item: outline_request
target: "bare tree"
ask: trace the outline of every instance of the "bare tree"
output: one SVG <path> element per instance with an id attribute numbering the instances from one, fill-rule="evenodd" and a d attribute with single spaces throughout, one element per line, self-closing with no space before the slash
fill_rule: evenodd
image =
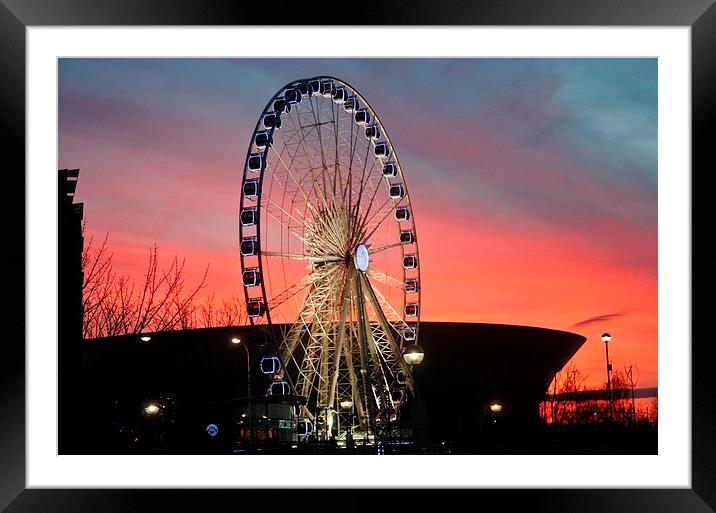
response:
<path id="1" fill-rule="evenodd" d="M 93 337 L 93 328 L 101 323 L 99 319 L 105 303 L 109 297 L 115 277 L 112 266 L 112 255 L 108 249 L 109 232 L 106 234 L 99 247 L 95 247 L 94 238 L 90 237 L 83 249 L 81 261 L 83 276 L 82 292 L 83 314 L 83 338 Z M 82 227 L 82 234 L 85 234 L 85 223 Z"/>
<path id="2" fill-rule="evenodd" d="M 209 268 L 208 264 L 199 284 L 190 288 L 186 286 L 184 278 L 185 261 L 174 256 L 168 268 L 160 269 L 157 245 L 150 248 L 147 267 L 141 287 L 137 287 L 129 277 L 117 275 L 113 269 L 112 258 L 108 244 L 109 235 L 107 235 L 98 247 L 91 237 L 84 249 L 82 258 L 84 319 L 83 336 L 89 338 L 145 332 L 155 332 L 189 328 L 197 326 L 197 312 L 196 299 L 200 291 L 205 288 Z M 232 301 L 224 301 L 215 316 L 210 314 L 208 326 L 216 326 L 223 322 L 240 322 L 242 318 L 240 301 L 232 297 Z"/>

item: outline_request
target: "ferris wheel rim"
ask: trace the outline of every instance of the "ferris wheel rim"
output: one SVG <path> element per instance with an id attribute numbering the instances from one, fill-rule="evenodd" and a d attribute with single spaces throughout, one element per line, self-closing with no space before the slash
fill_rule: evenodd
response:
<path id="1" fill-rule="evenodd" d="M 413 217 L 412 228 L 416 239 L 414 243 L 415 249 L 414 253 L 419 263 L 419 241 L 409 189 L 403 171 L 398 154 L 381 120 L 376 111 L 358 90 L 346 81 L 330 75 L 318 75 L 313 77 L 294 80 L 283 85 L 268 101 L 259 115 L 248 145 L 246 158 L 242 175 L 242 188 L 247 179 L 248 169 L 248 161 L 254 142 L 254 138 L 258 132 L 262 132 L 261 122 L 265 115 L 271 111 L 271 107 L 277 99 L 281 98 L 287 89 L 294 88 L 303 83 L 318 80 L 328 80 L 346 87 L 360 100 L 362 105 L 366 106 L 372 114 L 374 123 L 380 128 L 382 136 L 388 143 L 392 149 L 391 161 L 395 161 L 405 192 L 405 197 L 412 219 Z M 410 322 L 415 324 L 415 344 L 418 340 L 421 311 L 421 288 L 418 288 L 417 293 L 418 314 L 414 320 Z M 267 324 L 272 326 L 271 309 L 267 306 L 270 299 L 266 292 L 265 285 L 262 281 L 261 286 L 261 295 L 266 307 Z M 257 217 L 257 251 L 261 253 L 260 223 L 261 216 Z M 259 257 L 258 262 L 259 273 L 263 274 L 264 270 L 263 259 Z M 241 271 L 246 270 L 243 256 L 240 251 Z M 271 149 L 268 144 L 262 152 L 265 159 Z M 244 195 L 240 193 L 240 212 L 244 207 Z M 239 240 L 242 241 L 243 227 L 239 222 Z M 416 266 L 418 283 L 420 283 L 420 265 Z M 264 176 L 261 172 L 259 179 L 259 188 L 260 190 Z M 249 297 L 244 286 L 244 295 L 247 302 Z M 401 258 L 405 257 L 404 249 L 401 245 Z M 253 318 L 249 317 L 251 325 L 255 324 Z M 259 206 L 261 203 L 261 192 L 259 192 Z M 275 129 L 271 128 L 269 132 L 273 133 Z"/>

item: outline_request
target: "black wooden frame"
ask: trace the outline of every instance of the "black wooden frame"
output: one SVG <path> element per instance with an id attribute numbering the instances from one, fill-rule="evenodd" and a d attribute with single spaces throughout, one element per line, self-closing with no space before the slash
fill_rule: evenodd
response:
<path id="1" fill-rule="evenodd" d="M 713 0 L 475 0 L 389 2 L 367 2 L 354 10 L 348 3 L 344 12 L 335 11 L 336 2 L 259 2 L 203 0 L 0 0 L 0 117 L 3 126 L 2 149 L 7 194 L 3 202 L 5 239 L 0 252 L 7 302 L 2 312 L 4 340 L 0 354 L 0 507 L 12 511 L 157 511 L 183 509 L 205 512 L 220 505 L 230 509 L 266 505 L 266 490 L 129 490 L 25 489 L 25 324 L 25 282 L 25 239 L 24 204 L 25 192 L 25 30 L 27 26 L 58 25 L 179 25 L 314 24 L 469 25 L 546 25 L 691 26 L 692 90 L 692 375 L 692 489 L 546 489 L 449 491 L 321 490 L 302 491 L 304 501 L 296 502 L 296 490 L 271 490 L 271 508 L 301 508 L 300 504 L 331 504 L 357 510 L 376 503 L 391 508 L 410 508 L 430 500 L 448 500 L 472 509 L 495 508 L 519 511 L 610 512 L 713 512 L 716 507 L 716 431 L 714 427 L 716 379 L 712 367 L 712 343 L 707 335 L 708 291 L 714 287 L 716 275 L 716 254 L 706 238 L 713 213 L 707 200 L 711 195 L 716 169 L 712 143 L 707 134 L 714 124 L 716 108 L 716 7 Z"/>

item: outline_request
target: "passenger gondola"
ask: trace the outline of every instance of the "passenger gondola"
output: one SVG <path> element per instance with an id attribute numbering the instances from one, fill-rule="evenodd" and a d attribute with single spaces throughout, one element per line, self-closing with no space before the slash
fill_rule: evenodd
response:
<path id="1" fill-rule="evenodd" d="M 399 184 L 393 184 L 390 186 L 389 193 L 390 197 L 395 200 L 396 199 L 400 199 L 405 196 L 405 191 L 402 184 L 398 183 Z"/>
<path id="2" fill-rule="evenodd" d="M 254 226 L 257 221 L 257 207 L 244 207 L 241 212 L 240 217 L 240 221 L 243 226 Z"/>
<path id="3" fill-rule="evenodd" d="M 273 128 L 278 129 L 281 127 L 281 120 L 280 115 L 276 112 L 269 112 L 264 115 L 262 122 L 265 129 L 269 129 Z"/>
<path id="4" fill-rule="evenodd" d="M 264 159 L 262 153 L 255 153 L 250 155 L 248 161 L 248 167 L 250 171 L 255 172 L 261 172 L 264 168 Z"/>
<path id="5" fill-rule="evenodd" d="M 375 140 L 380 138 L 380 131 L 377 125 L 372 125 L 365 128 L 365 137 L 370 140 Z"/>
<path id="6" fill-rule="evenodd" d="M 254 143 L 257 148 L 261 150 L 265 149 L 268 145 L 272 144 L 272 136 L 269 130 L 266 130 L 257 132 L 254 138 Z"/>
<path id="7" fill-rule="evenodd" d="M 242 239 L 240 243 L 240 252 L 242 256 L 253 256 L 257 254 L 257 237 L 248 237 Z"/>
<path id="8" fill-rule="evenodd" d="M 259 285 L 261 282 L 259 269 L 255 268 L 250 268 L 245 270 L 242 274 L 242 282 L 245 287 L 251 287 Z"/>
<path id="9" fill-rule="evenodd" d="M 252 299 L 247 302 L 247 315 L 252 318 L 260 317 L 264 315 L 265 311 L 265 305 L 262 299 Z"/>
<path id="10" fill-rule="evenodd" d="M 358 109 L 355 111 L 354 118 L 355 122 L 360 125 L 364 125 L 370 122 L 371 119 L 369 111 L 364 108 L 362 109 Z"/>
<path id="11" fill-rule="evenodd" d="M 246 198 L 253 199 L 258 196 L 259 186 L 259 179 L 252 179 L 246 181 L 243 186 L 243 193 Z"/>
<path id="12" fill-rule="evenodd" d="M 401 244 L 411 244 L 415 242 L 415 238 L 413 230 L 405 230 L 400 232 L 400 240 Z"/>
<path id="13" fill-rule="evenodd" d="M 384 142 L 379 143 L 375 144 L 374 151 L 374 155 L 381 159 L 390 157 L 391 152 L 388 143 Z"/>
<path id="14" fill-rule="evenodd" d="M 406 207 L 399 207 L 401 208 L 397 208 L 395 212 L 395 216 L 396 220 L 401 221 L 406 221 L 410 219 L 411 215 L 409 209 Z"/>
<path id="15" fill-rule="evenodd" d="M 278 373 L 281 367 L 280 359 L 274 355 L 261 357 L 260 365 L 261 373 L 265 374 L 270 375 Z"/>
<path id="16" fill-rule="evenodd" d="M 344 86 L 338 86 L 334 88 L 333 97 L 333 101 L 338 104 L 344 103 L 348 97 L 348 92 Z"/>
<path id="17" fill-rule="evenodd" d="M 403 258 L 403 267 L 406 269 L 413 269 L 417 267 L 417 257 L 414 255 L 405 255 Z"/>

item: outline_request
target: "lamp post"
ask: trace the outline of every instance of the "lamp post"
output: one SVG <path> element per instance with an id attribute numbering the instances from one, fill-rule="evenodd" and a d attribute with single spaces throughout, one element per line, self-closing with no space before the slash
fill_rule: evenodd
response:
<path id="1" fill-rule="evenodd" d="M 243 347 L 246 353 L 247 369 L 247 394 L 248 408 L 247 408 L 249 427 L 249 447 L 253 446 L 252 445 L 253 429 L 253 415 L 251 409 L 251 381 L 250 372 L 251 374 L 250 355 L 248 345 L 244 342 Z M 233 344 L 237 345 L 241 344 L 241 339 L 234 337 L 230 340 Z"/>
<path id="2" fill-rule="evenodd" d="M 348 431 L 346 437 L 346 448 L 352 451 L 353 447 L 353 438 L 352 434 L 353 422 L 353 402 L 351 398 L 347 398 L 340 401 L 339 404 L 342 410 L 346 411 L 348 413 L 349 421 L 349 426 Z M 339 419 L 340 422 L 340 416 Z"/>
<path id="3" fill-rule="evenodd" d="M 601 339 L 605 345 L 606 362 L 607 374 L 607 383 L 609 395 L 609 407 L 610 419 L 614 420 L 613 419 L 613 394 L 611 384 L 611 376 L 612 366 L 609 359 L 608 345 L 612 337 L 609 333 L 602 333 Z"/>
<path id="4" fill-rule="evenodd" d="M 419 412 L 417 406 L 420 401 L 419 398 L 417 381 L 415 378 L 415 373 L 414 368 L 422 363 L 425 355 L 423 349 L 419 346 L 415 344 L 409 346 L 404 350 L 403 357 L 406 364 L 409 365 L 411 376 L 413 377 L 414 391 L 414 398 L 412 411 L 413 437 L 414 441 L 416 439 L 414 430 L 417 423 L 416 418 Z M 421 409 L 419 413 L 423 413 Z"/>

